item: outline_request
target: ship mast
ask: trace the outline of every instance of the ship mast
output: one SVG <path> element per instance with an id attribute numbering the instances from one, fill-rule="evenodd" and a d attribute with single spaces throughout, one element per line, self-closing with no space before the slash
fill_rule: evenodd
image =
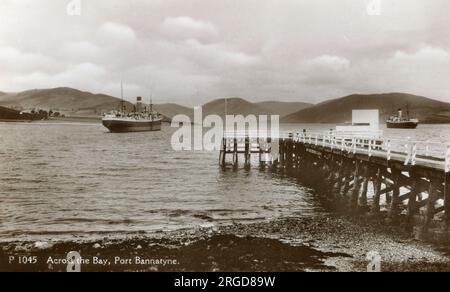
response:
<path id="1" fill-rule="evenodd" d="M 410 114 L 409 105 L 409 101 L 407 104 L 407 119 L 410 120 Z"/>
<path id="2" fill-rule="evenodd" d="M 152 99 L 152 95 L 151 93 L 150 100 L 150 113 L 153 113 L 153 104 Z"/>
<path id="3" fill-rule="evenodd" d="M 123 83 L 121 80 L 121 111 L 124 112 L 125 112 L 124 98 L 123 93 Z"/>

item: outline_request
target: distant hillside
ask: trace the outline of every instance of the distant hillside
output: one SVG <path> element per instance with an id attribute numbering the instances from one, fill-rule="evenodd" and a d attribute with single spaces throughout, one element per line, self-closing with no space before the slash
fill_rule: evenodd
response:
<path id="1" fill-rule="evenodd" d="M 353 109 L 379 109 L 382 122 L 399 108 L 409 107 L 411 115 L 420 119 L 422 123 L 450 123 L 450 104 L 414 95 L 399 93 L 391 93 L 389 94 L 367 95 L 352 95 L 324 102 L 315 106 L 300 102 L 284 102 L 270 101 L 253 103 L 241 98 L 218 99 L 205 104 L 203 108 L 203 116 L 214 114 L 224 117 L 225 113 L 225 107 L 227 107 L 227 113 L 235 115 L 270 115 L 274 114 L 282 116 L 281 122 L 290 123 L 342 123 L 351 121 L 351 113 Z M 70 117 L 99 117 L 102 113 L 119 108 L 121 102 L 119 98 L 103 94 L 95 94 L 70 88 L 62 88 L 31 90 L 18 93 L 8 93 L 0 92 L 0 106 L 17 109 L 34 109 L 53 110 Z M 175 115 L 183 114 L 193 118 L 193 109 L 173 103 L 154 105 L 154 109 L 166 117 L 165 121 L 170 121 Z M 134 105 L 129 102 L 125 102 L 126 108 L 131 111 Z"/>
<path id="2" fill-rule="evenodd" d="M 282 118 L 282 122 L 287 123 L 336 123 L 351 122 L 351 114 L 353 109 L 379 109 L 381 121 L 385 120 L 400 108 L 406 109 L 408 106 L 411 116 L 419 118 L 422 123 L 450 123 L 450 104 L 434 100 L 424 97 L 400 93 L 392 93 L 388 94 L 366 95 L 352 95 L 325 102 L 312 107 L 297 112 Z"/>
<path id="3" fill-rule="evenodd" d="M 191 108 L 172 103 L 169 103 L 165 104 L 157 104 L 153 106 L 154 110 L 168 118 L 171 119 L 175 116 L 181 114 L 186 115 L 192 119 L 193 115 L 193 109 Z"/>
<path id="4" fill-rule="evenodd" d="M 313 104 L 300 102 L 286 102 L 268 101 L 264 101 L 266 102 L 262 102 L 254 103 L 258 106 L 264 108 L 270 112 L 271 114 L 278 115 L 282 117 L 292 114 L 296 112 L 313 106 Z"/>
<path id="5" fill-rule="evenodd" d="M 242 115 L 246 116 L 251 114 L 258 115 L 277 115 L 284 116 L 290 113 L 312 106 L 311 104 L 296 102 L 278 102 L 272 101 L 257 103 L 252 103 L 241 98 L 229 98 L 225 99 L 223 98 L 214 100 L 203 105 L 203 117 L 210 115 L 218 115 L 223 117 L 225 115 L 225 111 L 231 115 Z M 177 104 L 170 103 L 166 104 L 154 105 L 155 110 L 167 117 L 172 118 L 176 115 L 181 114 L 187 115 L 189 117 L 193 120 L 193 108 L 184 107 Z"/>
<path id="6" fill-rule="evenodd" d="M 270 111 L 265 108 L 245 100 L 240 98 L 229 98 L 225 99 L 218 99 L 211 102 L 207 103 L 203 106 L 203 114 L 204 116 L 216 114 L 214 115 L 225 116 L 225 112 L 229 115 L 242 115 L 246 116 L 251 114 L 256 115 L 265 115 L 270 114 Z"/>
<path id="7" fill-rule="evenodd" d="M 35 108 L 49 110 L 57 110 L 63 112 L 70 112 L 76 115 L 98 115 L 105 111 L 107 111 L 118 108 L 120 103 L 120 99 L 110 96 L 102 94 L 94 94 L 70 88 L 55 88 L 53 89 L 31 90 L 18 93 L 0 95 L 0 105 L 10 107 L 26 109 Z M 131 104 L 127 102 L 126 107 L 131 108 Z"/>

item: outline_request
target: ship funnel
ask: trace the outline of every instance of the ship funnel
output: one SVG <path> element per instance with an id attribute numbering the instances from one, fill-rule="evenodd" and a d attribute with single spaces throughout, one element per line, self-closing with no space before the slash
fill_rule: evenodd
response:
<path id="1" fill-rule="evenodd" d="M 137 99 L 136 108 L 136 112 L 141 112 L 145 111 L 145 110 L 142 103 L 142 97 L 138 96 Z"/>

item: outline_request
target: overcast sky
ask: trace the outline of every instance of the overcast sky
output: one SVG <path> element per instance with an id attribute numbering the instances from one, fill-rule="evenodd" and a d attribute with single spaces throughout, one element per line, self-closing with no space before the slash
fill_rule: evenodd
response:
<path id="1" fill-rule="evenodd" d="M 28 89 L 67 86 L 99 93 L 120 95 L 120 80 L 124 81 L 126 97 L 131 99 L 138 95 L 147 97 L 153 92 L 154 102 L 175 102 L 188 105 L 196 105 L 213 98 L 237 96 L 253 100 L 273 100 L 317 102 L 353 93 L 406 92 L 422 95 L 450 102 L 450 0 L 381 0 L 381 11 L 376 6 L 367 6 L 375 0 L 93 0 L 81 0 L 81 16 L 69 16 L 66 7 L 72 0 L 0 0 L 0 91 L 14 92 Z"/>

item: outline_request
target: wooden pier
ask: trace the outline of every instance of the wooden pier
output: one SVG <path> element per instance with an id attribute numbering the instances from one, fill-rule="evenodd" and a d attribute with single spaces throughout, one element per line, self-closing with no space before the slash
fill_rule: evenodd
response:
<path id="1" fill-rule="evenodd" d="M 325 133 L 305 133 L 284 133 L 276 138 L 264 138 L 248 135 L 225 135 L 220 154 L 220 165 L 225 168 L 230 165 L 237 169 L 239 165 L 239 155 L 243 156 L 244 166 L 249 167 L 252 160 L 252 154 L 258 154 L 258 161 L 260 165 L 296 178 L 314 189 L 334 205 L 347 212 L 384 217 L 393 224 L 404 222 L 414 229 L 418 237 L 441 241 L 450 241 L 449 231 L 450 227 L 450 145 L 439 141 L 414 141 L 410 139 L 401 140 L 376 137 L 341 134 L 333 132 Z M 232 155 L 231 164 L 227 163 L 226 155 Z"/>

